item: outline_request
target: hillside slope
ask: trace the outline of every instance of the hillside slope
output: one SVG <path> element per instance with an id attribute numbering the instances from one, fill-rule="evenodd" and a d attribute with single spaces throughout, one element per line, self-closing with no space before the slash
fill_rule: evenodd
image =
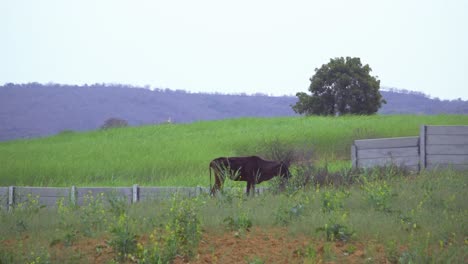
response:
<path id="1" fill-rule="evenodd" d="M 10 140 L 20 138 L 28 138 L 52 135 L 66 130 L 81 131 L 98 129 L 108 118 L 114 117 L 127 120 L 130 125 L 156 124 L 168 121 L 179 123 L 185 123 L 203 120 L 212 120 L 245 117 L 263 117 L 292 116 L 296 115 L 289 106 L 296 102 L 297 98 L 293 96 L 274 97 L 263 95 L 234 95 L 191 93 L 183 91 L 138 89 L 122 85 L 99 85 L 71 86 L 67 85 L 30 83 L 21 85 L 9 84 L 0 87 L 0 141 Z M 468 101 L 443 101 L 431 99 L 419 94 L 407 94 L 383 91 L 382 94 L 388 103 L 382 107 L 380 114 L 428 114 L 451 113 L 464 114 L 468 113 Z"/>

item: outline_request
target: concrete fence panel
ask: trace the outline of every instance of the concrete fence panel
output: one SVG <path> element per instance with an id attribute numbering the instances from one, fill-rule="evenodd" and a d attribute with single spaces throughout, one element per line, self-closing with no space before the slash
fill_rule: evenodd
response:
<path id="1" fill-rule="evenodd" d="M 464 170 L 468 170 L 468 126 L 421 126 L 419 137 L 390 138 L 362 140 L 356 140 L 351 148 L 351 156 L 353 167 L 366 168 L 377 166 L 383 166 L 391 164 L 402 166 L 414 171 L 419 171 L 423 169 L 429 169 L 450 167 L 455 169 Z"/>
<path id="2" fill-rule="evenodd" d="M 133 199 L 133 187 L 81 187 L 77 188 L 76 195 L 76 201 L 77 205 L 81 205 L 85 204 L 86 200 L 92 197 L 96 198 L 102 194 L 104 199 L 110 199 L 113 197 L 120 198 L 122 197 L 127 200 L 128 203 L 132 203 Z"/>
<path id="3" fill-rule="evenodd" d="M 7 187 L 0 187 L 0 211 L 2 210 L 6 210 L 8 207 L 8 200 L 9 188 Z"/>
<path id="4" fill-rule="evenodd" d="M 421 140 L 425 146 L 421 153 L 421 161 L 426 169 L 443 168 L 450 167 L 455 169 L 464 170 L 468 170 L 468 126 L 423 126 L 421 129 Z"/>
<path id="5" fill-rule="evenodd" d="M 383 166 L 392 165 L 403 166 L 411 170 L 415 171 L 419 170 L 419 137 L 402 137 L 400 138 L 387 138 L 363 140 L 356 140 L 353 145 L 351 154 L 354 167 L 363 168 L 368 168 L 376 166 Z"/>
<path id="6" fill-rule="evenodd" d="M 199 192 L 196 187 L 140 187 L 139 189 L 139 193 L 140 201 L 165 199 L 169 198 L 175 193 L 177 193 L 182 196 L 193 197 L 198 196 Z"/>
<path id="7" fill-rule="evenodd" d="M 14 187 L 14 204 L 18 204 L 28 202 L 33 199 L 38 201 L 39 205 L 52 206 L 56 205 L 58 200 L 63 199 L 68 202 L 70 195 L 70 188 L 52 187 Z"/>

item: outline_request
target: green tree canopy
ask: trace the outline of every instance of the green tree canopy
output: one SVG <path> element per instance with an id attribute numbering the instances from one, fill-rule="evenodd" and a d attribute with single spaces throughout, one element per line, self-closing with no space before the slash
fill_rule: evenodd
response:
<path id="1" fill-rule="evenodd" d="M 312 95 L 301 92 L 297 93 L 298 101 L 292 108 L 296 113 L 310 115 L 328 115 L 359 114 L 366 115 L 376 113 L 383 103 L 387 103 L 383 99 L 380 93 L 380 81 L 375 77 L 370 75 L 371 69 L 367 64 L 363 66 L 360 59 L 361 58 L 341 57 L 340 58 L 330 59 L 330 62 L 315 70 L 315 74 L 310 79 L 311 83 L 309 89 Z"/>

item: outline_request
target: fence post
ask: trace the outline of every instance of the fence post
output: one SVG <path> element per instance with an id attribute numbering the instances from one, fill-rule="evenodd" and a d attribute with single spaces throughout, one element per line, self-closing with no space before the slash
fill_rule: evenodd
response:
<path id="1" fill-rule="evenodd" d="M 132 190 L 132 203 L 137 203 L 139 200 L 139 188 L 138 184 L 134 184 Z"/>
<path id="2" fill-rule="evenodd" d="M 13 186 L 9 186 L 8 191 L 8 210 L 10 213 L 13 209 L 13 208 L 15 201 L 15 187 Z"/>
<path id="3" fill-rule="evenodd" d="M 354 144 L 354 142 L 351 146 L 351 154 L 352 168 L 357 168 L 358 163 L 357 158 L 358 158 L 357 155 L 357 148 Z"/>
<path id="4" fill-rule="evenodd" d="M 425 125 L 421 125 L 420 129 L 419 142 L 419 151 L 420 161 L 419 168 L 419 172 L 426 169 L 426 136 L 427 126 Z"/>
<path id="5" fill-rule="evenodd" d="M 77 191 L 76 186 L 71 186 L 70 195 L 70 202 L 73 207 L 76 207 L 78 202 L 77 199 Z"/>

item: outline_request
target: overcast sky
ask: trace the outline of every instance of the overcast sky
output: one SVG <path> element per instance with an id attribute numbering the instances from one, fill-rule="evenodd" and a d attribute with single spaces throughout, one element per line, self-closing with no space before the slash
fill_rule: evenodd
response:
<path id="1" fill-rule="evenodd" d="M 300 91 L 306 92 L 315 69 L 329 62 L 330 58 L 351 56 L 358 57 L 373 69 L 371 74 L 381 79 L 381 86 L 418 91 L 443 99 L 468 98 L 468 0 L 425 0 L 421 1 L 399 0 L 378 1 L 326 0 L 319 1 L 191 0 L 180 1 L 174 0 L 0 0 L 0 83 L 51 82 L 65 84 L 118 83 L 194 91 L 233 93 L 262 93 L 278 95 L 294 95 Z"/>

